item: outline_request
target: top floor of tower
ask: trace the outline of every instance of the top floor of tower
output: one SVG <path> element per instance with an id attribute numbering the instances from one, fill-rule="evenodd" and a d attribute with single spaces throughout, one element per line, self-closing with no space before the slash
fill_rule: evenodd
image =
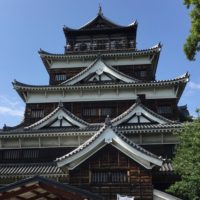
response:
<path id="1" fill-rule="evenodd" d="M 137 23 L 136 21 L 127 26 L 122 26 L 117 24 L 106 18 L 103 14 L 101 6 L 100 7 L 97 16 L 78 29 L 72 29 L 65 26 L 63 29 L 66 39 L 65 54 L 74 52 L 93 51 L 109 51 L 121 49 L 136 49 L 136 41 Z"/>
<path id="2" fill-rule="evenodd" d="M 88 22 L 83 26 L 78 29 L 73 29 L 65 26 L 63 29 L 66 41 L 64 54 L 56 54 L 47 52 L 42 50 L 39 51 L 40 56 L 49 74 L 49 85 L 58 85 L 81 73 L 89 67 L 100 57 L 105 64 L 113 68 L 119 72 L 141 81 L 155 81 L 155 76 L 161 48 L 160 43 L 148 49 L 138 50 L 136 44 L 137 23 L 136 21 L 127 26 L 122 26 L 117 24 L 106 18 L 103 14 L 101 7 L 100 6 L 96 17 Z M 98 84 L 102 83 L 102 79 L 99 83 Z"/>

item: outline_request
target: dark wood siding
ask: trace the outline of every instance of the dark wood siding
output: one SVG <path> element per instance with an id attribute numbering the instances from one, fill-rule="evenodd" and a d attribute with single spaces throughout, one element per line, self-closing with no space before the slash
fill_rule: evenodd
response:
<path id="1" fill-rule="evenodd" d="M 1 163 L 30 163 L 47 162 L 51 162 L 57 158 L 66 154 L 73 150 L 75 148 L 69 147 L 61 147 L 59 148 L 32 148 L 14 149 L 1 149 L 0 152 L 0 157 Z"/>
<path id="2" fill-rule="evenodd" d="M 115 68 L 119 71 L 127 75 L 131 76 L 140 80 L 147 81 L 155 80 L 155 78 L 153 74 L 153 70 L 151 65 L 127 65 L 123 66 L 114 66 L 114 68 Z"/>
<path id="3" fill-rule="evenodd" d="M 76 75 L 82 71 L 82 70 L 86 68 L 84 67 L 78 67 L 80 68 L 75 68 L 59 69 L 51 69 L 50 72 L 50 77 L 49 84 L 52 85 L 57 85 L 64 81 L 65 80 L 58 80 L 56 77 L 56 76 L 61 75 L 65 75 L 66 79 L 66 80 Z"/>
<path id="4" fill-rule="evenodd" d="M 117 194 L 123 194 L 130 195 L 134 196 L 136 200 L 138 199 L 147 200 L 153 199 L 153 195 L 152 179 L 151 171 L 144 168 L 134 161 L 110 145 L 108 145 L 102 149 L 95 154 L 79 166 L 73 170 L 69 172 L 69 183 L 76 186 L 83 188 L 98 194 L 104 196 L 106 200 L 115 200 Z M 105 183 L 101 181 L 97 182 L 92 182 L 92 178 L 93 172 L 101 172 L 106 173 L 106 170 L 108 173 L 115 172 L 112 174 L 117 174 L 117 172 L 126 172 L 127 176 L 127 181 L 123 181 L 116 183 L 109 181 Z"/>
<path id="5" fill-rule="evenodd" d="M 105 118 L 108 113 L 112 119 L 116 117 L 132 106 L 135 101 L 133 100 L 127 100 L 125 101 L 104 101 L 98 102 L 100 101 L 92 102 L 80 102 L 64 103 L 64 107 L 75 115 L 86 121 L 90 123 L 104 122 Z M 179 112 L 176 103 L 176 99 L 167 99 L 151 100 L 147 100 L 141 96 L 141 100 L 143 104 L 157 113 L 158 111 L 158 107 L 163 106 L 170 106 L 172 112 L 170 113 L 159 113 L 162 115 L 168 118 L 173 120 L 177 120 L 179 116 Z M 41 119 L 42 118 L 36 117 L 38 118 L 33 118 L 32 113 L 32 111 L 37 110 L 44 110 L 44 116 L 48 115 L 51 112 L 58 106 L 58 103 L 42 103 L 40 104 L 28 104 L 26 105 L 25 116 L 25 124 L 26 126 L 31 124 Z M 92 114 L 94 115 L 85 114 L 85 109 L 95 109 L 96 111 L 95 110 L 96 115 Z M 108 112 L 106 115 L 106 110 L 108 110 Z"/>

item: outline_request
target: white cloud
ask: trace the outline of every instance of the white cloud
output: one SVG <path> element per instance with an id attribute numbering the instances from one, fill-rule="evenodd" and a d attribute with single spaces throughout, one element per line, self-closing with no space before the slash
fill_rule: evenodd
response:
<path id="1" fill-rule="evenodd" d="M 19 101 L 14 100 L 5 96 L 0 96 L 0 115 L 9 116 L 18 116 L 22 117 L 24 113 L 24 109 L 22 105 L 21 105 Z"/>
<path id="2" fill-rule="evenodd" d="M 188 84 L 191 89 L 200 89 L 200 83 L 189 82 L 189 84 Z"/>

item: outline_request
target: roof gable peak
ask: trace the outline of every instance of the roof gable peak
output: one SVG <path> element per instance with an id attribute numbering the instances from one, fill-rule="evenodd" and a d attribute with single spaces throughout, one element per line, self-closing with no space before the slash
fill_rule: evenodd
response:
<path id="1" fill-rule="evenodd" d="M 104 147 L 109 144 L 116 148 L 123 153 L 141 165 L 148 169 L 152 169 L 154 165 L 161 166 L 162 164 L 162 160 L 155 155 L 144 149 L 127 138 L 111 126 L 104 125 L 98 132 L 77 148 L 69 153 L 61 157 L 56 159 L 58 167 L 62 167 L 66 165 L 71 170 L 75 168 L 87 159 Z"/>
<path id="2" fill-rule="evenodd" d="M 123 113 L 117 117 L 112 120 L 111 121 L 111 122 L 113 126 L 117 126 L 123 124 L 171 124 L 178 123 L 178 122 L 170 120 L 156 113 L 148 108 L 142 104 L 139 98 L 137 98 L 136 103 L 135 103 L 128 109 Z"/>
<path id="3" fill-rule="evenodd" d="M 61 85 L 73 85 L 78 83 L 81 81 L 85 82 L 83 83 L 89 82 L 99 81 L 97 82 L 105 81 L 121 81 L 127 83 L 132 83 L 139 82 L 139 80 L 133 78 L 127 75 L 126 75 L 112 67 L 107 65 L 101 58 L 101 56 L 97 56 L 99 57 L 90 65 L 84 70 L 75 76 L 61 83 Z"/>
<path id="4" fill-rule="evenodd" d="M 42 119 L 29 126 L 25 127 L 25 129 L 38 129 L 47 128 L 66 127 L 75 127 L 84 128 L 88 126 L 89 126 L 89 124 L 81 119 L 77 117 L 73 114 L 63 107 L 63 103 L 61 102 L 60 102 L 57 108 L 45 117 Z"/>

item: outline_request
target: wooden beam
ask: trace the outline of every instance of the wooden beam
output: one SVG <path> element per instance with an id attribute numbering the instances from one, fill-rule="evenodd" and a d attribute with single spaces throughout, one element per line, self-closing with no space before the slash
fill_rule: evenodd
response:
<path id="1" fill-rule="evenodd" d="M 29 200 L 33 200 L 37 199 L 41 197 L 46 197 L 48 199 L 48 197 L 47 196 L 51 194 L 52 193 L 46 192 L 42 193 L 35 191 L 30 191 L 36 195 L 36 196 L 33 197 L 28 199 Z M 57 196 L 54 198 L 52 199 L 59 198 Z"/>
<path id="2" fill-rule="evenodd" d="M 16 191 L 12 191 L 12 190 L 9 192 L 4 192 L 3 191 L 2 196 L 0 196 L 0 200 L 8 199 L 14 197 L 18 196 L 19 195 L 30 191 L 31 193 L 31 190 L 37 189 L 39 186 L 40 185 L 31 185 L 33 186 L 26 187 L 22 186 L 24 187 L 20 187 L 22 188 Z"/>
<path id="3" fill-rule="evenodd" d="M 17 200 L 27 200 L 25 198 L 18 196 L 16 196 Z"/>
<path id="4" fill-rule="evenodd" d="M 82 197 L 78 194 L 74 192 L 71 192 L 65 191 L 57 187 L 52 187 L 54 186 L 47 185 L 43 183 L 39 183 L 39 184 L 41 187 L 42 188 L 55 195 L 61 196 L 63 198 L 67 200 L 72 200 L 70 199 L 77 200 L 82 200 L 85 198 L 83 197 Z"/>

